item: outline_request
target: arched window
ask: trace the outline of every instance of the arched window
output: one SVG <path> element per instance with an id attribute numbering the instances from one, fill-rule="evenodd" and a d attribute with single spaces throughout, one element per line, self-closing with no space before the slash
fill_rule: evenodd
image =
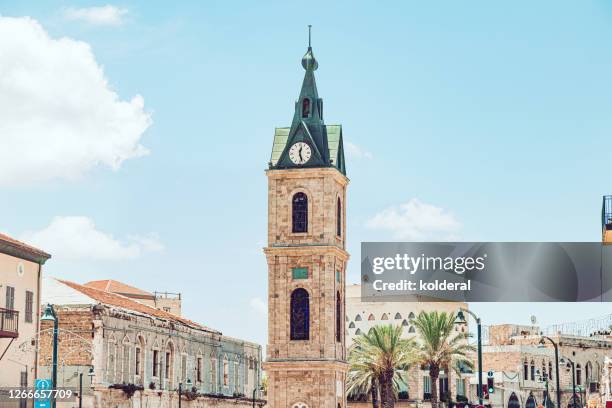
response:
<path id="1" fill-rule="evenodd" d="M 388 320 L 388 317 L 386 313 L 383 313 L 382 317 L 381 315 L 381 320 Z"/>
<path id="2" fill-rule="evenodd" d="M 408 317 L 410 319 L 415 319 L 416 315 L 415 317 L 415 314 L 412 312 L 411 311 Z"/>
<path id="3" fill-rule="evenodd" d="M 402 322 L 402 326 L 407 327 L 405 326 L 409 326 L 409 325 L 408 321 L 404 319 Z"/>
<path id="4" fill-rule="evenodd" d="M 336 303 L 336 340 L 337 342 L 341 342 L 341 333 L 342 335 L 341 326 L 341 318 L 342 314 L 341 299 L 340 294 L 341 293 L 337 292 Z"/>
<path id="5" fill-rule="evenodd" d="M 355 321 L 362 321 L 362 319 L 360 315 L 359 314 L 355 317 Z"/>
<path id="6" fill-rule="evenodd" d="M 173 343 L 169 342 L 166 347 L 164 367 L 163 378 L 167 380 L 168 389 L 171 389 L 173 385 L 173 381 L 174 374 L 173 370 L 174 364 L 174 348 Z"/>
<path id="7" fill-rule="evenodd" d="M 535 381 L 535 364 L 533 360 L 530 363 L 530 377 L 531 381 Z"/>
<path id="8" fill-rule="evenodd" d="M 291 296 L 290 311 L 290 340 L 309 340 L 309 295 L 307 291 L 301 287 L 292 292 Z"/>
<path id="9" fill-rule="evenodd" d="M 135 352 L 135 376 L 140 377 L 134 382 L 139 385 L 143 385 L 144 375 L 144 368 L 145 364 L 144 360 L 145 344 L 144 340 L 142 336 L 138 336 L 137 341 Z"/>
<path id="10" fill-rule="evenodd" d="M 361 335 L 362 333 L 360 329 L 357 329 L 355 333 L 355 335 Z"/>
<path id="11" fill-rule="evenodd" d="M 402 319 L 402 317 L 400 313 L 396 313 L 394 317 L 394 319 L 398 320 L 401 319 Z"/>
<path id="12" fill-rule="evenodd" d="M 374 315 L 372 314 L 370 314 L 368 318 L 368 321 L 374 321 L 375 319 Z"/>
<path id="13" fill-rule="evenodd" d="M 585 368 L 585 375 L 586 385 L 588 386 L 590 382 L 593 382 L 592 373 L 592 366 L 590 361 L 586 363 Z"/>
<path id="14" fill-rule="evenodd" d="M 415 329 L 414 326 L 410 326 L 409 330 L 407 331 L 410 333 L 415 333 Z"/>
<path id="15" fill-rule="evenodd" d="M 525 360 L 523 366 L 523 378 L 524 380 L 528 380 L 529 366 L 527 360 Z"/>
<path id="16" fill-rule="evenodd" d="M 349 327 L 350 329 L 355 328 L 355 326 L 354 322 L 350 322 Z"/>
<path id="17" fill-rule="evenodd" d="M 302 233 L 307 232 L 308 228 L 308 199 L 305 193 L 301 192 L 297 192 L 293 197 L 292 202 L 292 233 Z"/>
<path id="18" fill-rule="evenodd" d="M 341 202 L 339 197 L 338 196 L 337 203 L 337 236 L 340 237 L 342 236 L 342 207 Z"/>
<path id="19" fill-rule="evenodd" d="M 577 364 L 576 367 L 576 385 L 582 385 L 582 368 L 580 364 Z"/>
<path id="20" fill-rule="evenodd" d="M 548 376 L 550 380 L 554 380 L 553 379 L 552 362 L 549 362 L 548 365 Z"/>
<path id="21" fill-rule="evenodd" d="M 311 106 L 310 99 L 308 98 L 304 98 L 302 102 L 302 118 L 306 118 L 310 117 Z"/>

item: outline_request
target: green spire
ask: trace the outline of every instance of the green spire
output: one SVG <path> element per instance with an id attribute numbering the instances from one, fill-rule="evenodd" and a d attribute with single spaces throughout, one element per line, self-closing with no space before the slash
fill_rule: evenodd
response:
<path id="1" fill-rule="evenodd" d="M 341 137 L 341 133 L 335 138 L 333 150 L 335 154 L 330 159 L 330 148 L 328 138 L 328 130 L 323 119 L 323 100 L 319 98 L 314 73 L 319 66 L 313 52 L 311 40 L 311 28 L 309 24 L 308 43 L 308 48 L 301 61 L 305 73 L 299 96 L 295 104 L 294 116 L 285 143 L 275 139 L 275 149 L 281 148 L 277 143 L 283 144 L 282 151 L 278 157 L 271 160 L 271 166 L 275 168 L 316 167 L 324 167 L 335 166 L 344 173 L 344 161 Z M 290 160 L 288 152 L 291 146 L 298 142 L 308 143 L 313 153 L 307 163 L 297 165 Z"/>

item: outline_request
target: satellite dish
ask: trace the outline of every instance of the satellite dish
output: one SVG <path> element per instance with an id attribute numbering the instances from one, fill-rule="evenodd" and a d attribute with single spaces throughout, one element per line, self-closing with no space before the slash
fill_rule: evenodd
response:
<path id="1" fill-rule="evenodd" d="M 533 326 L 534 325 L 537 323 L 537 319 L 535 315 L 532 315 L 530 318 L 530 320 Z"/>

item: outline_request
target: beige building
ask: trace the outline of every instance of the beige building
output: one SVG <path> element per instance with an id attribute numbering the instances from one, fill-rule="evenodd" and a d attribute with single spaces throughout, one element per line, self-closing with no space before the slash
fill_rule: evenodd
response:
<path id="1" fill-rule="evenodd" d="M 301 63 L 306 71 L 300 95 L 295 105 L 295 114 L 290 128 L 276 128 L 269 168 L 266 173 L 268 178 L 268 243 L 264 250 L 268 265 L 268 342 L 265 369 L 268 376 L 268 403 L 271 408 L 346 408 L 345 384 L 347 369 L 344 329 L 345 287 L 345 272 L 348 255 L 345 248 L 345 208 L 348 179 L 345 174 L 341 126 L 328 126 L 323 123 L 323 101 L 318 96 L 314 74 L 318 65 L 310 46 Z"/>
<path id="2" fill-rule="evenodd" d="M 542 404 L 545 398 L 546 383 L 543 374 L 549 379 L 548 383 L 549 397 L 556 402 L 556 365 L 554 347 L 548 340 L 540 345 L 541 338 L 539 326 L 498 325 L 489 327 L 489 344 L 483 347 L 483 371 L 493 371 L 496 391 L 486 399 L 495 406 L 512 406 L 512 401 L 517 401 L 523 406 Z M 574 362 L 577 400 L 581 406 L 604 407 L 602 395 L 605 391 L 606 360 L 612 358 L 612 336 L 610 332 L 600 331 L 587 337 L 570 335 L 560 333 L 548 336 L 558 345 L 559 357 Z M 569 407 L 572 396 L 572 371 L 567 364 L 560 366 L 559 373 L 562 407 Z M 472 395 L 476 394 L 475 378 L 471 390 Z"/>
<path id="3" fill-rule="evenodd" d="M 171 408 L 178 406 L 179 383 L 184 391 L 191 392 L 182 401 L 182 407 L 202 407 L 251 406 L 253 395 L 260 399 L 262 349 L 258 344 L 225 336 L 221 332 L 187 319 L 147 305 L 126 296 L 67 281 L 45 278 L 43 285 L 43 303 L 53 304 L 59 321 L 58 387 L 78 387 L 80 374 L 84 374 L 84 408 L 126 407 Z M 50 378 L 52 358 L 52 336 L 48 329 L 52 322 L 43 321 L 41 327 L 39 370 L 42 376 Z M 256 406 L 261 406 L 266 402 L 257 399 Z"/>
<path id="4" fill-rule="evenodd" d="M 51 257 L 47 253 L 0 233 L 0 387 L 32 386 L 37 374 L 36 368 L 37 354 L 35 348 L 25 346 L 36 342 L 39 324 L 40 288 L 42 265 Z"/>
<path id="5" fill-rule="evenodd" d="M 98 280 L 86 283 L 83 285 L 92 288 L 121 295 L 140 302 L 157 309 L 163 310 L 177 316 L 181 316 L 181 293 L 156 292 L 151 293 L 115 280 Z"/>
<path id="6" fill-rule="evenodd" d="M 415 296 L 414 301 L 385 302 L 381 301 L 363 301 L 361 297 L 361 286 L 357 284 L 347 286 L 346 309 L 346 314 L 345 318 L 347 342 L 349 348 L 354 338 L 362 333 L 366 333 L 374 326 L 387 324 L 400 325 L 404 328 L 403 335 L 407 338 L 416 337 L 416 331 L 411 322 L 419 313 L 436 311 L 440 312 L 455 313 L 461 308 L 467 309 L 467 304 L 462 302 L 454 302 L 434 301 L 434 299 Z M 407 387 L 401 384 L 399 389 L 401 398 L 416 402 L 428 401 L 431 393 L 431 381 L 428 370 L 423 367 L 414 367 L 406 373 Z M 457 395 L 466 396 L 468 376 L 463 374 L 459 375 L 452 370 L 448 372 L 443 370 L 438 381 L 438 389 L 442 401 L 446 395 L 456 402 Z M 466 330 L 466 326 L 458 325 L 455 330 Z"/>

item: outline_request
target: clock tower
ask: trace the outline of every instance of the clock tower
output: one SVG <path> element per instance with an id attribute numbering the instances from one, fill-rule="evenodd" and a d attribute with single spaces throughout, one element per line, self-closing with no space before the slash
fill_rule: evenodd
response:
<path id="1" fill-rule="evenodd" d="M 268 171 L 268 245 L 264 250 L 268 265 L 268 334 L 267 357 L 264 366 L 268 376 L 268 403 L 271 408 L 346 408 L 345 384 L 347 370 L 345 340 L 345 277 L 348 254 L 345 249 L 346 235 L 345 213 L 347 183 L 341 125 L 325 125 L 323 118 L 323 101 L 318 95 L 314 73 L 318 66 L 310 44 L 302 60 L 305 75 L 299 96 L 295 104 L 295 111 L 291 127 L 276 128 Z"/>

